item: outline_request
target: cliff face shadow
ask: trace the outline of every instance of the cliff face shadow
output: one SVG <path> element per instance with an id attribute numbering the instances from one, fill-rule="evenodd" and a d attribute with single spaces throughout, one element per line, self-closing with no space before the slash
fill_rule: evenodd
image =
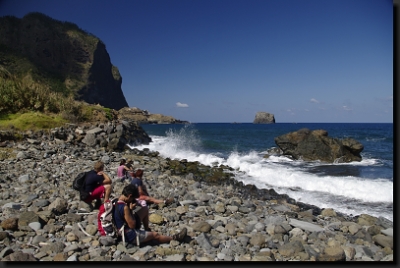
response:
<path id="1" fill-rule="evenodd" d="M 128 105 L 121 89 L 122 79 L 117 68 L 112 66 L 109 55 L 105 48 L 105 46 L 102 42 L 98 42 L 93 55 L 93 62 L 88 73 L 88 83 L 79 92 L 85 101 L 93 104 L 98 103 L 103 106 L 118 110 L 124 107 L 128 107 Z"/>
<path id="2" fill-rule="evenodd" d="M 8 69 L 20 75 L 30 74 L 34 80 L 56 92 L 60 92 L 66 95 L 73 93 L 78 100 L 82 100 L 92 104 L 100 104 L 106 107 L 118 110 L 128 105 L 121 89 L 122 79 L 117 68 L 111 64 L 110 58 L 102 41 L 93 35 L 82 30 L 74 23 L 58 21 L 46 15 L 36 12 L 26 14 L 22 19 L 11 16 L 0 17 L 0 50 L 7 58 L 1 62 L 11 62 Z"/>
<path id="3" fill-rule="evenodd" d="M 83 49 L 84 45 L 71 35 L 71 32 L 77 32 L 81 31 L 75 24 L 69 23 L 64 23 L 53 19 L 41 13 L 34 12 L 26 15 L 21 19 L 10 16 L 0 18 L 0 43 L 9 48 L 16 57 L 9 57 L 15 60 L 17 64 L 14 68 L 17 73 L 31 72 L 29 66 L 23 64 L 19 64 L 21 58 L 29 60 L 38 70 L 32 74 L 37 79 L 41 80 L 46 79 L 50 84 L 52 90 L 61 92 L 66 90 L 64 83 L 67 79 L 71 79 L 82 80 L 83 75 L 85 70 L 83 66 L 89 61 L 89 53 Z"/>

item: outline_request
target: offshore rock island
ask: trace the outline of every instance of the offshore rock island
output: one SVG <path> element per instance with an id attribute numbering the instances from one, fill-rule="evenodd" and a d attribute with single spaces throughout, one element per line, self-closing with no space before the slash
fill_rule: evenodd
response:
<path id="1" fill-rule="evenodd" d="M 265 112 L 257 112 L 255 118 L 253 122 L 255 124 L 271 124 L 275 123 L 275 118 L 273 114 Z"/>

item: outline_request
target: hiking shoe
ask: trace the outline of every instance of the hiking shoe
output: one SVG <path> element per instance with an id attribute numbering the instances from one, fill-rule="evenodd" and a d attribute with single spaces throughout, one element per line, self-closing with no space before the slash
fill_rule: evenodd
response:
<path id="1" fill-rule="evenodd" d="M 183 241 L 183 240 L 185 237 L 187 233 L 187 228 L 183 228 L 180 233 L 173 235 L 172 239 L 180 242 Z"/>
<path id="2" fill-rule="evenodd" d="M 165 205 L 168 205 L 174 202 L 174 198 L 172 196 L 171 198 L 165 199 L 164 202 Z"/>

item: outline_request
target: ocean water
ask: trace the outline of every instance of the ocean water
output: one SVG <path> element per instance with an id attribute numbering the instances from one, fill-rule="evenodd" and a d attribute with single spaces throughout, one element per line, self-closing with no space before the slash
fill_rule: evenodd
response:
<path id="1" fill-rule="evenodd" d="M 342 213 L 352 216 L 367 214 L 377 217 L 382 217 L 393 221 L 393 124 L 389 123 L 296 123 L 257 124 L 247 123 L 193 123 L 185 125 L 141 125 L 152 139 L 150 145 L 131 146 L 139 149 L 148 148 L 153 151 L 158 151 L 161 156 L 173 159 L 186 159 L 190 161 L 198 161 L 203 164 L 212 165 L 216 163 L 227 165 L 239 171 L 235 173 L 235 178 L 245 184 L 253 184 L 260 188 L 272 189 L 281 194 L 287 194 L 296 200 L 323 208 L 332 208 Z M 364 145 L 361 162 L 327 164 L 318 161 L 308 162 L 300 160 L 292 160 L 288 157 L 274 155 L 264 158 L 270 148 L 278 148 L 273 139 L 279 135 L 298 130 L 302 128 L 307 128 L 311 130 L 322 129 L 328 131 L 328 136 L 341 139 L 348 137 L 356 139 Z"/>

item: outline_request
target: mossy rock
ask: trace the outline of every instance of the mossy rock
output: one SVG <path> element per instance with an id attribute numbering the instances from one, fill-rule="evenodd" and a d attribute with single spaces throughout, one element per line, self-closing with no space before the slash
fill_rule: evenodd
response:
<path id="1" fill-rule="evenodd" d="M 0 160 L 2 161 L 6 159 L 11 159 L 16 158 L 16 154 L 13 149 L 9 148 L 0 148 Z"/>

